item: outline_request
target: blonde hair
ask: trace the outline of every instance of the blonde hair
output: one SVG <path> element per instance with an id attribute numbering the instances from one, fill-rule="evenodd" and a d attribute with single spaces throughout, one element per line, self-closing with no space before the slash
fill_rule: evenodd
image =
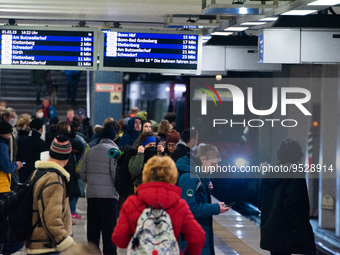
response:
<path id="1" fill-rule="evenodd" d="M 110 124 L 113 124 L 114 120 L 112 117 L 108 117 L 104 120 L 103 127 L 103 129 L 106 125 Z"/>
<path id="2" fill-rule="evenodd" d="M 173 127 L 172 126 L 168 120 L 163 120 L 159 123 L 158 128 L 158 129 L 157 133 L 160 134 L 166 134 L 171 132 Z"/>
<path id="3" fill-rule="evenodd" d="M 18 130 L 24 130 L 29 131 L 30 129 L 29 125 L 31 121 L 31 116 L 28 114 L 22 114 L 21 117 L 16 124 L 17 131 Z"/>
<path id="4" fill-rule="evenodd" d="M 175 185 L 177 181 L 178 172 L 176 166 L 174 162 L 170 157 L 166 156 L 160 157 L 162 156 L 153 156 L 153 157 L 149 159 L 145 165 L 142 173 L 142 177 L 143 183 L 152 182 L 163 182 L 173 184 Z"/>
<path id="5" fill-rule="evenodd" d="M 221 158 L 220 154 L 216 146 L 209 144 L 202 144 L 198 146 L 197 153 L 197 157 L 200 158 L 204 156 L 205 156 L 208 161 L 210 159 Z"/>

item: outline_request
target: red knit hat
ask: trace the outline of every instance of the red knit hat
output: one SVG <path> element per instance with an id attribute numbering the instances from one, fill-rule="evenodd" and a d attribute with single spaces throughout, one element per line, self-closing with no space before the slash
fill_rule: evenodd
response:
<path id="1" fill-rule="evenodd" d="M 177 132 L 174 128 L 171 132 L 166 135 L 166 141 L 167 143 L 170 142 L 177 144 L 179 142 L 180 138 L 180 136 L 179 132 Z"/>

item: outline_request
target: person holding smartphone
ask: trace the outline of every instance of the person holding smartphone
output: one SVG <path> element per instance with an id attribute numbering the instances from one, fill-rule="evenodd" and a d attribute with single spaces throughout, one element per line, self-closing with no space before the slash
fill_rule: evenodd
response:
<path id="1" fill-rule="evenodd" d="M 220 158 L 220 154 L 218 150 L 215 146 L 207 144 L 198 146 L 197 157 L 194 156 L 188 151 L 187 156 L 180 158 L 175 162 L 179 173 L 178 182 L 178 186 L 182 188 L 182 198 L 186 200 L 190 208 L 190 209 L 198 223 L 202 226 L 206 233 L 204 246 L 201 255 L 211 255 L 215 254 L 214 249 L 214 240 L 213 233 L 212 216 L 227 212 L 231 207 L 225 207 L 225 203 L 223 202 L 213 204 L 212 205 L 210 191 L 214 188 L 208 174 L 210 172 L 200 173 L 195 171 L 195 167 L 198 166 L 208 169 L 208 166 L 212 166 L 218 163 Z M 186 245 L 186 241 L 179 237 L 179 244 L 182 251 Z"/>

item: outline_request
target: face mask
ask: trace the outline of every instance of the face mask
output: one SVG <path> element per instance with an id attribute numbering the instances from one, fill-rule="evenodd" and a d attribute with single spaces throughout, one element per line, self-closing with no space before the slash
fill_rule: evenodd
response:
<path id="1" fill-rule="evenodd" d="M 192 151 L 196 151 L 198 146 L 196 145 L 194 145 L 191 149 Z"/>
<path id="2" fill-rule="evenodd" d="M 38 114 L 38 118 L 43 118 L 44 113 L 43 112 L 39 112 Z"/>
<path id="3" fill-rule="evenodd" d="M 157 155 L 157 148 L 155 147 L 149 147 L 145 149 L 144 154 L 144 162 L 145 162 L 152 157 L 156 155 Z"/>
<path id="4" fill-rule="evenodd" d="M 11 124 L 12 127 L 14 127 L 16 123 L 17 122 L 15 118 L 11 118 L 11 120 L 10 118 L 8 123 Z"/>

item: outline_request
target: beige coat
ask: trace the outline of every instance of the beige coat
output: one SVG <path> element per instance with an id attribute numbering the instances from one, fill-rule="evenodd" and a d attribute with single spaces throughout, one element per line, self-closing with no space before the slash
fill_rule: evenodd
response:
<path id="1" fill-rule="evenodd" d="M 34 228 L 31 238 L 26 242 L 27 254 L 38 254 L 50 252 L 60 252 L 65 250 L 72 246 L 74 243 L 72 236 L 72 220 L 69 202 L 69 198 L 67 196 L 65 179 L 68 183 L 70 177 L 69 173 L 57 163 L 49 161 L 38 161 L 34 164 L 37 172 L 40 169 L 57 169 L 65 178 L 63 178 L 55 172 L 48 173 L 44 175 L 38 180 L 36 181 L 33 192 L 33 209 L 32 224 L 35 225 L 39 219 L 38 225 Z"/>

